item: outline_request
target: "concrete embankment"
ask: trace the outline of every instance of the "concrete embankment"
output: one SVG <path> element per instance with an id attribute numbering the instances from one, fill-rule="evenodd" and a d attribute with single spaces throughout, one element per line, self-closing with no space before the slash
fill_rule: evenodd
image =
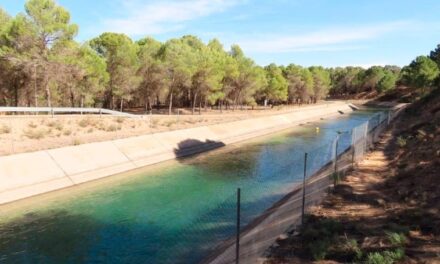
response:
<path id="1" fill-rule="evenodd" d="M 348 104 L 341 102 L 332 102 L 332 103 L 301 108 L 291 112 L 278 115 L 260 117 L 232 122 L 193 128 L 146 135 L 117 140 L 79 145 L 35 152 L 0 157 L 0 204 L 6 203 L 32 196 L 72 186 L 127 171 L 160 162 L 209 150 L 214 148 L 283 130 L 305 122 L 311 121 L 351 112 L 352 108 Z"/>

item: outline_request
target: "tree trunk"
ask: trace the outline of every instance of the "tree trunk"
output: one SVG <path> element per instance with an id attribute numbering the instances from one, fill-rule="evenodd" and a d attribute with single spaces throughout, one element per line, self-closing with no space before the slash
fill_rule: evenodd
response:
<path id="1" fill-rule="evenodd" d="M 47 98 L 48 107 L 52 107 L 51 100 L 51 95 L 50 90 L 47 86 L 46 88 Z"/>
<path id="2" fill-rule="evenodd" d="M 198 92 L 194 93 L 192 105 L 192 115 L 194 115 L 196 105 L 197 93 Z"/>
<path id="3" fill-rule="evenodd" d="M 123 98 L 121 98 L 120 103 L 120 112 L 124 111 L 123 110 Z"/>
<path id="4" fill-rule="evenodd" d="M 172 107 L 173 99 L 173 95 L 172 91 L 170 91 L 169 102 L 169 115 L 173 114 L 172 113 Z"/>

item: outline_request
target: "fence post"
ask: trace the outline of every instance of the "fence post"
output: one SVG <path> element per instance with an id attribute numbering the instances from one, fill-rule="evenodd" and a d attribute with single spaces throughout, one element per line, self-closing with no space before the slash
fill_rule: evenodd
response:
<path id="1" fill-rule="evenodd" d="M 239 188 L 237 188 L 237 209 L 236 216 L 237 220 L 236 225 L 236 256 L 235 263 L 238 264 L 239 264 L 239 253 L 240 234 L 240 211 L 241 193 L 241 189 Z"/>
<path id="2" fill-rule="evenodd" d="M 356 132 L 355 133 L 356 129 L 356 128 L 353 128 L 352 131 L 352 158 L 351 162 L 352 164 L 352 168 L 354 168 L 355 153 L 356 143 L 356 136 L 355 138 Z"/>
<path id="3" fill-rule="evenodd" d="M 304 223 L 305 209 L 305 192 L 307 169 L 307 162 L 308 154 L 306 151 L 304 158 L 304 168 L 303 181 L 302 204 L 302 208 L 301 221 L 301 225 L 305 224 Z"/>
<path id="4" fill-rule="evenodd" d="M 334 185 L 335 187 L 337 183 L 338 171 L 338 165 L 337 167 L 338 159 L 338 151 L 339 137 L 339 133 L 336 138 L 335 149 L 335 156 L 334 173 Z"/>

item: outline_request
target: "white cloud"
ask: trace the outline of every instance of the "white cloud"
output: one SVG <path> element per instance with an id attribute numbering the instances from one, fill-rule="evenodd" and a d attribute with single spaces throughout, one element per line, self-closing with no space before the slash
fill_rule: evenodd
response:
<path id="1" fill-rule="evenodd" d="M 123 3 L 123 13 L 127 15 L 122 18 L 107 19 L 103 21 L 104 27 L 106 31 L 119 32 L 134 36 L 163 33 L 172 31 L 176 31 L 184 27 L 185 22 L 208 16 L 212 14 L 221 12 L 239 3 L 239 0 L 172 0 L 146 3 L 142 3 L 138 0 L 125 0 Z"/>
<path id="2" fill-rule="evenodd" d="M 252 37 L 236 42 L 247 52 L 275 53 L 294 52 L 321 51 L 335 51 L 351 49 L 362 49 L 365 45 L 352 45 L 368 40 L 374 39 L 382 36 L 388 33 L 400 30 L 409 24 L 409 22 L 400 21 L 381 24 L 365 26 L 341 27 L 335 27 L 297 35 L 288 36 L 284 33 L 281 35 L 275 35 L 271 34 L 263 36 Z"/>

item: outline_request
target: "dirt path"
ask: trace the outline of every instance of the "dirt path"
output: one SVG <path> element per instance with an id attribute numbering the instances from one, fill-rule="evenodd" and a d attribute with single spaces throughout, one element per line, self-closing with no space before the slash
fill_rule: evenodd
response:
<path id="1" fill-rule="evenodd" d="M 389 130 L 381 139 L 374 151 L 370 152 L 342 182 L 329 194 L 321 205 L 312 209 L 306 224 L 299 233 L 290 234 L 287 239 L 277 242 L 278 247 L 273 248 L 268 255 L 266 263 L 356 263 L 440 263 L 440 238 L 439 233 L 440 221 L 439 204 L 425 203 L 419 199 L 412 199 L 410 195 L 403 193 L 418 183 L 399 176 L 399 157 L 402 152 L 392 139 L 395 138 Z M 425 193 L 420 196 L 430 196 Z"/>

